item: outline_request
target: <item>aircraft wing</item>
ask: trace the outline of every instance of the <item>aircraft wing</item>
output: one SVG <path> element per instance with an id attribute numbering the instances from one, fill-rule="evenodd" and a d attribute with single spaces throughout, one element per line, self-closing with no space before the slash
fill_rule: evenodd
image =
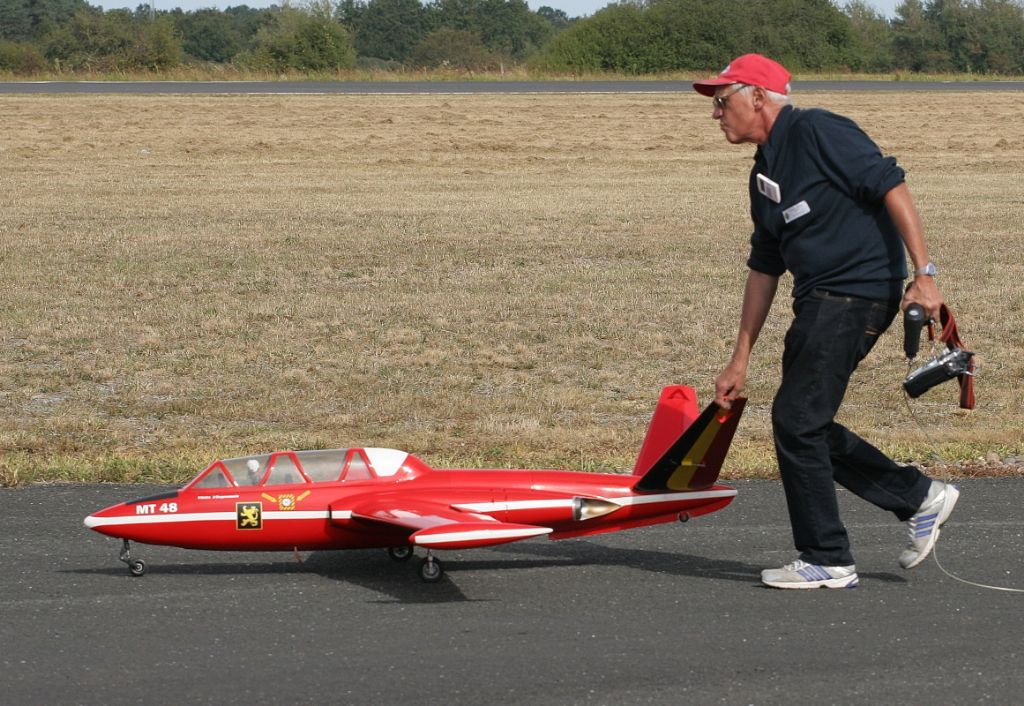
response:
<path id="1" fill-rule="evenodd" d="M 437 549 L 461 549 L 501 544 L 550 533 L 553 529 L 539 526 L 501 522 L 485 514 L 457 510 L 446 504 L 416 499 L 384 497 L 361 502 L 350 510 L 352 519 L 380 523 L 412 531 L 409 538 L 413 544 Z"/>

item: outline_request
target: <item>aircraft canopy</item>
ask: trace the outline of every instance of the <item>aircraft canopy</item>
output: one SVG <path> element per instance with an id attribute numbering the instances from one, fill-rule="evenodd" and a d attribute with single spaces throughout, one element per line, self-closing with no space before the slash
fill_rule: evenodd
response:
<path id="1" fill-rule="evenodd" d="M 205 469 L 186 487 L 193 488 L 217 488 L 368 480 L 374 478 L 394 476 L 409 470 L 404 466 L 410 454 L 395 449 L 373 448 L 345 448 L 339 449 L 299 451 L 288 451 L 218 460 Z"/>

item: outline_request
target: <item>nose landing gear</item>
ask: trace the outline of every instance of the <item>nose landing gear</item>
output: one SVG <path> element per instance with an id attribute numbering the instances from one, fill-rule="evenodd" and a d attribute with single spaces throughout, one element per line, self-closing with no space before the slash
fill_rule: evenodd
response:
<path id="1" fill-rule="evenodd" d="M 135 577 L 140 577 L 144 575 L 146 570 L 146 564 L 140 559 L 133 559 L 131 556 L 130 540 L 124 539 L 121 551 L 118 559 L 127 565 L 131 575 Z"/>

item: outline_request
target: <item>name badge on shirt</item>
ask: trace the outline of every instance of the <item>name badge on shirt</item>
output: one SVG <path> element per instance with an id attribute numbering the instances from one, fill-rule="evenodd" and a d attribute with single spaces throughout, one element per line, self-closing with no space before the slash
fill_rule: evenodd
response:
<path id="1" fill-rule="evenodd" d="M 760 193 L 774 202 L 781 203 L 781 190 L 779 184 L 769 179 L 762 174 L 758 173 L 756 177 L 757 188 Z"/>
<path id="2" fill-rule="evenodd" d="M 807 201 L 800 201 L 800 202 L 783 211 L 782 213 L 785 223 L 789 223 L 811 212 Z"/>

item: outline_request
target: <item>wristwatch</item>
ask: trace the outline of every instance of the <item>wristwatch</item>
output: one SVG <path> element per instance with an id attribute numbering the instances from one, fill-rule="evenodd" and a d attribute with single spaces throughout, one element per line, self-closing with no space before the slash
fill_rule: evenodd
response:
<path id="1" fill-rule="evenodd" d="M 928 262 L 924 267 L 919 268 L 914 271 L 914 276 L 919 276 L 923 275 L 935 277 L 937 273 L 937 267 L 932 262 Z"/>

